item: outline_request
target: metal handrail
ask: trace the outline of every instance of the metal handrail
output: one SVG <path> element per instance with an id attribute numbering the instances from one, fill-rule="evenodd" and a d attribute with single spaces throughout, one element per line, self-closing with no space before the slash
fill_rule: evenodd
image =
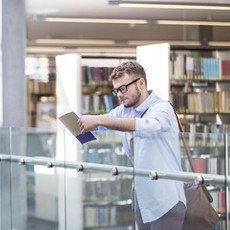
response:
<path id="1" fill-rule="evenodd" d="M 43 157 L 30 157 L 20 156 L 14 155 L 0 154 L 0 162 L 7 162 L 18 163 L 21 165 L 38 165 L 45 166 L 49 168 L 63 168 L 74 169 L 80 172 L 106 172 L 110 173 L 115 176 L 118 175 L 127 175 L 147 177 L 153 180 L 161 179 L 176 180 L 187 182 L 194 182 L 208 184 L 214 184 L 223 186 L 230 185 L 230 180 L 227 175 L 205 174 L 189 172 L 174 172 L 160 171 L 140 169 L 131 167 L 112 165 L 94 163 L 80 162 L 67 161 L 59 160 Z"/>

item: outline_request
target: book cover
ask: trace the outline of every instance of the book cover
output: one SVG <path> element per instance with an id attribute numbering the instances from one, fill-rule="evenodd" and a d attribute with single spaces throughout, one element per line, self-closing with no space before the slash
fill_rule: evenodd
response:
<path id="1" fill-rule="evenodd" d="M 80 131 L 80 127 L 79 129 L 78 124 L 77 122 L 79 118 L 76 114 L 75 112 L 70 112 L 65 114 L 60 117 L 59 118 L 59 119 L 69 130 L 78 140 L 81 144 L 83 144 L 96 139 L 96 138 L 91 132 L 87 132 L 83 134 Z"/>

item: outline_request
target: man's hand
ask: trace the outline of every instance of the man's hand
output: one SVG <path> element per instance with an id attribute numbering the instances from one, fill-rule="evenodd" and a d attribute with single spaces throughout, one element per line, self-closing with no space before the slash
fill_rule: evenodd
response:
<path id="1" fill-rule="evenodd" d="M 135 118 L 124 118 L 114 117 L 106 114 L 104 115 L 84 115 L 79 118 L 78 123 L 78 124 L 80 128 L 80 132 L 83 133 L 94 130 L 98 126 L 103 126 L 110 129 L 122 131 L 134 131 L 135 129 Z"/>
<path id="2" fill-rule="evenodd" d="M 80 132 L 83 133 L 93 130 L 99 125 L 99 116 L 101 115 L 82 115 L 78 120 L 78 124 L 80 128 Z"/>

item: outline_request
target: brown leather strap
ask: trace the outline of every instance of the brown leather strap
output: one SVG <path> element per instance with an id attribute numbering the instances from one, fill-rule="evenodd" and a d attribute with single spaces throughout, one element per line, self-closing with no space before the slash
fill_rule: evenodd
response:
<path id="1" fill-rule="evenodd" d="M 181 133 L 181 136 L 182 140 L 185 150 L 186 154 L 188 158 L 189 162 L 192 172 L 195 172 L 195 167 L 193 161 L 192 156 L 190 152 L 190 150 L 185 140 L 183 128 L 179 119 L 175 110 L 175 109 L 171 103 L 170 103 L 172 107 L 176 117 L 178 123 L 179 129 Z"/>
<path id="2" fill-rule="evenodd" d="M 195 168 L 190 150 L 185 140 L 184 133 L 181 123 L 179 119 L 175 110 L 175 109 L 171 103 L 170 103 L 172 107 L 176 117 L 178 123 L 179 129 L 181 133 L 182 141 L 187 155 L 189 162 L 192 172 L 195 172 Z M 201 185 L 205 195 L 206 195 L 207 198 L 210 203 L 214 200 L 213 199 L 211 195 L 204 184 Z"/>

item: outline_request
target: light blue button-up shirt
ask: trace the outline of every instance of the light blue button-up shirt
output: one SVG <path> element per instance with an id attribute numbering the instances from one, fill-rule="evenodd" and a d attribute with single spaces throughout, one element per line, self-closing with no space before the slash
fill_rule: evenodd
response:
<path id="1" fill-rule="evenodd" d="M 123 137 L 123 144 L 126 152 L 131 159 L 132 157 L 132 152 L 130 148 L 130 139 L 134 137 L 134 168 L 155 170 L 171 172 L 176 171 L 182 171 L 181 166 L 179 138 L 178 134 L 179 132 L 177 121 L 172 107 L 169 102 L 162 100 L 157 95 L 152 92 L 144 102 L 136 108 L 129 107 L 127 108 L 121 105 L 112 110 L 109 115 L 119 117 L 136 117 L 136 132 L 132 133 L 126 132 L 122 133 Z M 180 201 L 186 203 L 183 186 L 183 182 L 178 181 L 161 179 L 156 181 L 152 181 L 148 178 L 137 176 L 135 176 L 135 191 L 142 217 L 144 223 L 153 221 L 159 218 L 167 212 Z"/>

